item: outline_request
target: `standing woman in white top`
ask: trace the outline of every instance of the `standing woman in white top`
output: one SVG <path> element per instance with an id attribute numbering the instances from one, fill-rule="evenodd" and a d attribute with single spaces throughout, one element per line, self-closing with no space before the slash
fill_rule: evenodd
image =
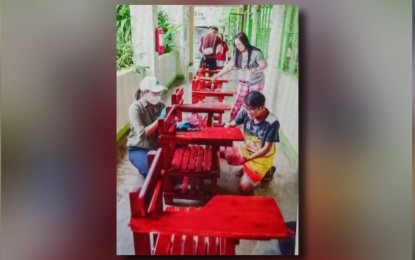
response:
<path id="1" fill-rule="evenodd" d="M 265 78 L 263 71 L 267 68 L 267 63 L 260 49 L 251 45 L 247 36 L 245 33 L 240 32 L 236 36 L 234 42 L 234 51 L 232 59 L 218 74 L 212 76 L 213 81 L 217 78 L 223 76 L 233 69 L 238 69 L 249 70 L 249 78 L 243 77 L 239 77 L 235 103 L 231 111 L 230 120 L 232 121 L 236 116 L 240 110 L 245 96 L 253 90 L 262 92 Z"/>

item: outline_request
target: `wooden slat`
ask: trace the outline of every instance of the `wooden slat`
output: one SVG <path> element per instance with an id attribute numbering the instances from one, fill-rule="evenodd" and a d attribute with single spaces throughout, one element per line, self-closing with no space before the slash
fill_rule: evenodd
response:
<path id="1" fill-rule="evenodd" d="M 187 170 L 188 166 L 189 159 L 190 155 L 190 151 L 191 151 L 190 147 L 186 147 L 184 152 L 182 161 L 180 169 L 183 170 Z"/>
<path id="2" fill-rule="evenodd" d="M 218 91 L 200 90 L 195 90 L 191 93 L 193 94 L 205 96 L 213 96 L 218 98 L 218 100 L 221 96 L 223 98 L 225 96 L 232 96 L 236 93 L 235 92 L 230 90 L 226 91 Z"/>
<path id="3" fill-rule="evenodd" d="M 148 213 L 151 214 L 157 212 L 159 209 L 161 212 L 162 207 L 161 200 L 162 179 L 159 179 L 157 182 L 154 192 L 154 193 L 148 208 Z"/>
<path id="4" fill-rule="evenodd" d="M 130 223 L 131 231 L 143 233 L 149 232 L 170 233 L 181 233 L 186 232 L 186 234 L 200 235 L 216 237 L 223 237 L 239 239 L 253 239 L 257 240 L 286 238 L 288 234 L 284 219 L 278 206 L 274 198 L 261 196 L 216 195 L 211 198 L 200 210 L 188 212 L 185 215 L 180 212 L 173 212 L 161 216 L 155 219 L 151 218 L 131 218 Z M 244 209 L 244 214 L 240 214 L 240 209 Z"/>
<path id="5" fill-rule="evenodd" d="M 158 131 L 160 134 L 168 132 L 167 131 L 166 123 L 165 119 L 158 119 Z"/>
<path id="6" fill-rule="evenodd" d="M 174 169 L 180 169 L 181 163 L 183 157 L 184 149 L 182 148 L 177 148 L 175 151 L 173 159 L 171 164 Z"/>
<path id="7" fill-rule="evenodd" d="M 203 169 L 206 171 L 210 170 L 211 166 L 211 146 L 206 146 L 205 151 L 203 166 Z"/>
<path id="8" fill-rule="evenodd" d="M 201 146 L 199 146 L 198 149 L 198 155 L 196 165 L 196 172 L 200 172 L 202 170 L 203 160 L 204 152 L 204 148 Z"/>
<path id="9" fill-rule="evenodd" d="M 137 199 L 139 207 L 140 213 L 144 217 L 147 213 L 148 208 L 150 203 L 154 196 L 154 191 L 156 187 L 157 183 L 160 178 L 162 165 L 161 162 L 162 149 L 159 148 L 154 159 L 154 160 L 149 169 L 147 177 L 141 189 Z"/>
<path id="10" fill-rule="evenodd" d="M 174 133 L 176 129 L 176 125 L 174 124 L 170 125 L 170 126 L 168 130 L 169 133 Z"/>
<path id="11" fill-rule="evenodd" d="M 220 255 L 235 255 L 235 248 L 236 244 L 235 243 L 235 239 L 232 239 L 220 238 Z"/>
<path id="12" fill-rule="evenodd" d="M 196 144 L 207 144 L 219 146 L 232 146 L 232 141 L 244 141 L 244 136 L 241 130 L 242 129 L 230 127 L 228 128 L 218 127 L 208 127 L 199 131 L 178 132 L 173 135 L 167 135 L 163 136 L 163 141 L 167 143 L 173 142 L 178 143 L 187 144 L 191 143 Z"/>
<path id="13" fill-rule="evenodd" d="M 193 239 L 193 236 L 189 235 L 188 234 L 185 238 L 184 244 L 183 255 L 193 255 L 195 250 L 195 243 Z"/>
<path id="14" fill-rule="evenodd" d="M 145 206 L 144 201 L 138 199 L 138 196 L 141 190 L 141 187 L 140 187 L 135 190 L 129 193 L 130 208 L 131 212 L 131 217 L 134 217 L 145 216 L 147 211 Z"/>
<path id="15" fill-rule="evenodd" d="M 186 210 L 188 212 L 190 212 L 195 211 L 200 209 L 196 207 L 187 207 Z"/>
<path id="16" fill-rule="evenodd" d="M 184 212 L 182 213 L 186 212 L 186 207 L 177 207 L 177 211 L 180 212 Z"/>
<path id="17" fill-rule="evenodd" d="M 133 233 L 134 246 L 135 254 L 138 255 L 151 255 L 150 237 L 149 234 L 147 234 Z"/>
<path id="18" fill-rule="evenodd" d="M 198 236 L 197 239 L 197 243 L 195 255 L 206 255 L 207 253 L 207 249 L 206 240 L 205 242 L 206 237 L 204 236 Z"/>
<path id="19" fill-rule="evenodd" d="M 197 156 L 196 158 L 197 148 L 196 146 L 191 146 L 191 150 L 189 159 L 188 168 L 189 171 L 193 171 L 195 168 L 195 163 Z"/>
<path id="20" fill-rule="evenodd" d="M 190 176 L 190 195 L 195 195 L 196 193 L 197 182 L 197 178 L 192 176 L 191 178 Z"/>
<path id="21" fill-rule="evenodd" d="M 189 181 L 189 177 L 188 176 L 184 176 L 186 177 L 183 177 L 182 190 L 180 191 L 184 194 L 187 194 L 188 190 Z"/>
<path id="22" fill-rule="evenodd" d="M 183 244 L 182 235 L 175 234 L 173 238 L 171 253 L 171 255 L 180 255 L 182 254 Z"/>
<path id="23" fill-rule="evenodd" d="M 208 242 L 208 253 L 206 254 L 211 255 L 218 255 L 219 251 L 218 250 L 218 241 L 217 237 L 209 237 Z"/>
<path id="24" fill-rule="evenodd" d="M 177 109 L 179 112 L 200 113 L 210 113 L 208 112 L 215 113 L 224 113 L 226 109 L 227 110 L 230 110 L 230 105 L 225 104 L 217 102 L 199 102 L 201 103 L 193 104 L 189 104 L 177 105 Z"/>
<path id="25" fill-rule="evenodd" d="M 190 199 L 207 202 L 208 200 L 212 198 L 212 194 L 208 193 L 201 194 L 195 193 L 197 194 L 183 194 L 180 192 L 164 192 L 164 197 L 166 202 L 166 197 L 167 198 L 174 199 Z M 165 203 L 169 205 L 173 204 L 173 202 L 167 202 Z"/>
<path id="26" fill-rule="evenodd" d="M 168 255 L 170 254 L 171 244 L 172 235 L 159 234 L 156 242 L 155 247 L 154 255 Z"/>
<path id="27" fill-rule="evenodd" d="M 166 107 L 166 118 L 158 120 L 158 131 L 160 135 L 165 134 L 171 130 L 174 132 L 174 129 L 170 129 L 172 125 L 173 126 L 174 126 L 176 110 L 175 105 L 171 106 L 173 107 Z"/>
<path id="28" fill-rule="evenodd" d="M 177 212 L 179 207 L 175 206 L 166 206 L 164 211 L 167 212 Z"/>

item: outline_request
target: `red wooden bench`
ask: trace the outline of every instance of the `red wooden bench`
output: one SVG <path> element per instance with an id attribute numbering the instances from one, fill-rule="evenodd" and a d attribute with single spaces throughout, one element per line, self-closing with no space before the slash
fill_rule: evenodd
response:
<path id="1" fill-rule="evenodd" d="M 183 88 L 176 88 L 175 91 L 176 92 L 171 95 L 171 104 L 174 105 L 179 104 L 183 104 L 184 102 L 184 97 L 183 99 L 184 92 Z"/>
<path id="2" fill-rule="evenodd" d="M 200 107 L 198 108 L 207 107 L 212 107 L 220 109 L 220 111 L 218 110 L 219 112 L 214 114 L 213 117 L 213 125 L 216 126 L 223 126 L 222 118 L 225 110 L 231 110 L 231 106 L 223 102 L 211 101 L 204 100 L 191 106 L 192 107 Z M 175 93 L 172 94 L 171 99 L 171 104 L 174 105 L 180 105 L 184 104 L 184 99 L 183 97 L 184 93 L 183 88 L 176 88 Z"/>
<path id="3" fill-rule="evenodd" d="M 226 79 L 216 79 L 212 85 L 212 79 L 209 77 L 202 76 L 196 75 L 192 81 L 192 87 L 193 85 L 196 90 L 203 90 L 210 89 L 208 90 L 218 89 L 222 89 L 223 85 L 223 83 L 227 83 L 230 82 Z"/>
<path id="4" fill-rule="evenodd" d="M 232 96 L 236 93 L 231 90 L 223 90 L 220 84 L 228 81 L 226 80 L 216 79 L 212 87 L 212 82 L 210 78 L 200 77 L 195 77 L 192 81 L 192 103 L 197 103 L 202 102 L 208 97 L 216 99 L 217 102 L 222 102 L 226 96 Z M 217 86 L 214 84 L 218 84 Z"/>
<path id="5" fill-rule="evenodd" d="M 196 72 L 196 76 L 208 76 L 210 74 L 216 74 L 220 72 L 223 68 L 223 66 L 217 66 L 217 69 L 213 70 L 209 70 L 211 69 L 206 68 L 206 64 L 202 64 L 202 67 L 198 70 Z"/>
<path id="6" fill-rule="evenodd" d="M 166 176 L 164 192 L 165 201 L 169 204 L 173 204 L 173 199 L 187 199 L 205 201 L 211 198 L 217 192 L 217 180 L 220 174 L 219 151 L 219 146 L 232 146 L 234 140 L 239 141 L 243 141 L 243 135 L 240 129 L 234 128 L 213 127 L 213 115 L 221 111 L 223 112 L 223 108 L 207 107 L 195 107 L 190 104 L 183 105 L 175 105 L 171 108 L 167 108 L 168 112 L 166 118 L 158 120 L 159 144 L 165 151 L 163 163 L 163 168 L 166 172 Z M 203 113 L 208 113 L 206 127 L 194 132 L 177 132 L 175 124 L 182 116 L 182 112 Z M 204 186 L 204 180 L 208 181 L 208 187 Z"/>
<path id="7" fill-rule="evenodd" d="M 212 198 L 208 203 L 201 207 L 173 207 L 164 205 L 162 199 L 162 192 L 164 183 L 165 173 L 162 167 L 163 149 L 159 148 L 156 153 L 149 153 L 149 163 L 150 167 L 148 175 L 142 187 L 129 193 L 131 212 L 131 217 L 129 225 L 133 233 L 135 255 L 235 255 L 235 246 L 239 243 L 239 239 L 263 240 L 285 238 L 289 235 L 281 213 L 273 197 L 263 197 L 228 195 L 218 195 Z"/>

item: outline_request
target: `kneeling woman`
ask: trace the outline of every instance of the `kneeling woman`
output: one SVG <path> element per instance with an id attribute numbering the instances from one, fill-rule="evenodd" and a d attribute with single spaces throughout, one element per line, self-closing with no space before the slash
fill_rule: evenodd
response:
<path id="1" fill-rule="evenodd" d="M 159 118 L 164 118 L 166 114 L 165 104 L 161 100 L 161 92 L 166 89 L 164 86 L 160 85 L 156 77 L 152 76 L 147 76 L 140 82 L 140 87 L 135 96 L 136 100 L 129 106 L 130 132 L 128 136 L 127 144 L 129 160 L 138 170 L 143 177 L 147 177 L 148 170 L 147 155 L 150 150 L 154 150 L 158 148 L 158 132 L 157 130 L 158 126 L 157 122 Z"/>

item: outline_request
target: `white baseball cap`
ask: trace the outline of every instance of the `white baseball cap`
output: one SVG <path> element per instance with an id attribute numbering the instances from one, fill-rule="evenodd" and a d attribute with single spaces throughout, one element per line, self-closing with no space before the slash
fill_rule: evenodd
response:
<path id="1" fill-rule="evenodd" d="M 142 91 L 149 90 L 152 92 L 159 92 L 165 90 L 167 90 L 167 88 L 161 85 L 155 76 L 146 76 L 145 78 L 141 80 L 140 85 L 140 90 Z"/>

